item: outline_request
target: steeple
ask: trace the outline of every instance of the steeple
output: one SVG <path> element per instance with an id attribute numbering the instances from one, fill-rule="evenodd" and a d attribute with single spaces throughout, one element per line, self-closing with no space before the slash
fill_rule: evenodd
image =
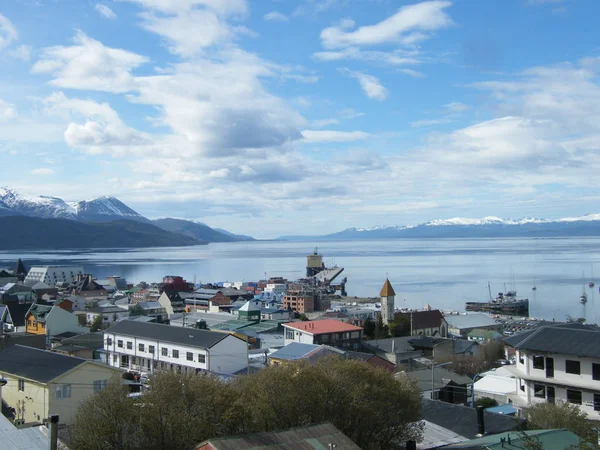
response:
<path id="1" fill-rule="evenodd" d="M 381 302 L 381 313 L 383 323 L 388 323 L 394 319 L 395 303 L 395 292 L 388 278 L 387 278 L 380 292 Z"/>

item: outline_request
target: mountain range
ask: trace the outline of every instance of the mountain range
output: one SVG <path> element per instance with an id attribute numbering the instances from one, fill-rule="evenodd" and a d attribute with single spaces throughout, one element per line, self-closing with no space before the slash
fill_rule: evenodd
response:
<path id="1" fill-rule="evenodd" d="M 377 226 L 369 228 L 349 228 L 339 232 L 320 236 L 283 236 L 278 239 L 295 241 L 304 240 L 354 240 L 358 239 L 435 238 L 483 238 L 506 237 L 553 237 L 576 236 L 600 236 L 600 214 L 590 214 L 584 216 L 555 219 L 522 218 L 517 220 L 511 219 L 503 219 L 496 217 L 485 217 L 480 219 L 458 218 L 431 221 L 415 225 L 391 226 Z"/>
<path id="2" fill-rule="evenodd" d="M 253 237 L 236 235 L 225 230 L 214 229 L 202 223 L 178 219 L 165 219 L 151 220 L 141 215 L 114 197 L 102 197 L 88 201 L 68 202 L 56 197 L 22 195 L 11 188 L 0 188 L 0 249 L 30 249 L 99 248 L 181 246 L 206 244 L 212 242 L 229 242 L 253 240 Z"/>

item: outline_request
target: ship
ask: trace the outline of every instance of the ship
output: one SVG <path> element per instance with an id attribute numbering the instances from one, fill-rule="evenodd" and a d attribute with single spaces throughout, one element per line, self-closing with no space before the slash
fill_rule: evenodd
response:
<path id="1" fill-rule="evenodd" d="M 334 294 L 339 291 L 341 296 L 348 296 L 345 287 L 347 282 L 347 278 L 342 279 L 336 283 L 334 281 L 345 269 L 336 265 L 332 267 L 326 267 L 323 261 L 323 256 L 318 253 L 318 249 L 316 247 L 312 254 L 307 255 L 306 278 L 311 284 L 319 286 L 325 290 L 327 294 Z"/>
<path id="2" fill-rule="evenodd" d="M 486 302 L 466 302 L 466 311 L 472 311 L 485 312 L 493 314 L 521 316 L 529 317 L 529 299 L 519 299 L 515 290 L 508 291 L 505 294 L 501 292 L 494 298 L 492 298 L 490 285 L 488 281 L 488 290 L 490 294 L 490 300 Z"/>

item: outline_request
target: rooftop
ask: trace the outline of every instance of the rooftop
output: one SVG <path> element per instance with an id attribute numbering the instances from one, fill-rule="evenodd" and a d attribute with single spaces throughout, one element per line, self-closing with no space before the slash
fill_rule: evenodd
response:
<path id="1" fill-rule="evenodd" d="M 411 320 L 413 330 L 417 330 L 427 328 L 437 328 L 441 325 L 444 320 L 443 316 L 439 310 L 431 310 L 429 311 L 417 311 L 402 313 L 396 313 L 403 315 Z"/>
<path id="2" fill-rule="evenodd" d="M 450 328 L 464 329 L 469 328 L 478 328 L 494 326 L 501 326 L 498 322 L 487 314 L 474 313 L 476 314 L 452 314 L 444 316 L 444 317 Z"/>
<path id="3" fill-rule="evenodd" d="M 434 384 L 434 389 L 439 389 L 446 385 L 451 381 L 459 385 L 468 385 L 472 384 L 472 380 L 470 377 L 458 374 L 443 367 L 438 367 L 433 370 Z M 416 381 L 421 391 L 431 391 L 432 385 L 432 371 L 429 367 L 424 369 L 421 369 L 397 373 L 395 376 L 398 377 L 404 375 Z"/>
<path id="4" fill-rule="evenodd" d="M 0 372 L 11 374 L 39 382 L 46 383 L 82 364 L 87 361 L 84 359 L 24 346 L 18 344 L 7 348 L 0 352 Z"/>
<path id="5" fill-rule="evenodd" d="M 319 351 L 324 350 L 328 353 L 342 355 L 344 352 L 325 345 L 317 345 L 293 342 L 276 351 L 270 355 L 271 358 L 276 359 L 291 361 L 302 359 L 306 358 Z"/>
<path id="6" fill-rule="evenodd" d="M 329 319 L 325 320 L 299 322 L 294 322 L 283 324 L 284 327 L 286 327 L 304 331 L 310 334 L 315 335 L 325 334 L 339 332 L 349 332 L 362 330 L 362 328 L 357 326 L 352 325 L 336 320 Z"/>
<path id="7" fill-rule="evenodd" d="M 335 443 L 335 448 L 341 450 L 361 450 L 358 446 L 345 435 L 330 423 L 315 425 L 276 432 L 267 432 L 244 436 L 212 439 L 202 443 L 195 449 L 199 449 L 205 446 L 214 450 L 255 450 L 262 449 L 311 450 L 321 450 L 331 448 L 330 443 Z"/>
<path id="8" fill-rule="evenodd" d="M 225 338 L 230 334 L 220 332 L 172 326 L 168 325 L 127 320 L 123 320 L 108 328 L 104 333 L 111 333 L 135 337 L 139 337 L 189 346 L 204 348 L 210 348 Z"/>
<path id="9" fill-rule="evenodd" d="M 468 441 L 452 444 L 443 448 L 452 449 L 488 449 L 492 450 L 499 449 L 508 449 L 521 450 L 526 447 L 525 435 L 537 443 L 545 450 L 562 450 L 570 448 L 577 448 L 581 442 L 580 438 L 572 432 L 565 429 L 545 429 L 543 430 L 534 430 L 515 432 L 508 432 L 486 436 Z"/>
<path id="10" fill-rule="evenodd" d="M 391 284 L 387 278 L 380 292 L 380 297 L 388 297 L 395 296 L 395 292 Z"/>
<path id="11" fill-rule="evenodd" d="M 531 331 L 528 331 L 514 335 L 503 340 L 506 344 L 516 349 L 572 355 L 576 354 L 582 357 L 591 357 L 600 358 L 600 330 L 579 324 L 564 324 L 560 325 L 543 326 Z"/>

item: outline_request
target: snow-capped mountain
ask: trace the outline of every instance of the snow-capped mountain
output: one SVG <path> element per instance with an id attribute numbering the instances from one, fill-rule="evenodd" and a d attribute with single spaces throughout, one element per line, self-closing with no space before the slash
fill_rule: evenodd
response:
<path id="1" fill-rule="evenodd" d="M 116 198 L 105 196 L 99 198 L 87 201 L 82 201 L 72 204 L 78 219 L 90 222 L 103 222 L 124 219 L 148 222 L 148 220 Z"/>
<path id="2" fill-rule="evenodd" d="M 29 196 L 20 194 L 11 188 L 2 187 L 0 190 L 0 206 L 4 205 L 8 209 L 16 215 L 22 215 L 45 218 L 53 218 L 76 219 L 76 213 L 73 207 L 60 198 L 45 196 Z"/>
<path id="3" fill-rule="evenodd" d="M 298 240 L 312 239 L 327 240 L 417 238 L 475 238 L 498 237 L 548 237 L 571 236 L 600 236 L 600 214 L 590 214 L 582 216 L 561 218 L 552 220 L 528 217 L 520 219 L 504 219 L 494 216 L 490 216 L 477 219 L 467 218 L 455 218 L 434 220 L 416 225 L 379 226 L 368 228 L 350 228 L 337 233 L 321 236 L 286 236 L 281 239 Z"/>

